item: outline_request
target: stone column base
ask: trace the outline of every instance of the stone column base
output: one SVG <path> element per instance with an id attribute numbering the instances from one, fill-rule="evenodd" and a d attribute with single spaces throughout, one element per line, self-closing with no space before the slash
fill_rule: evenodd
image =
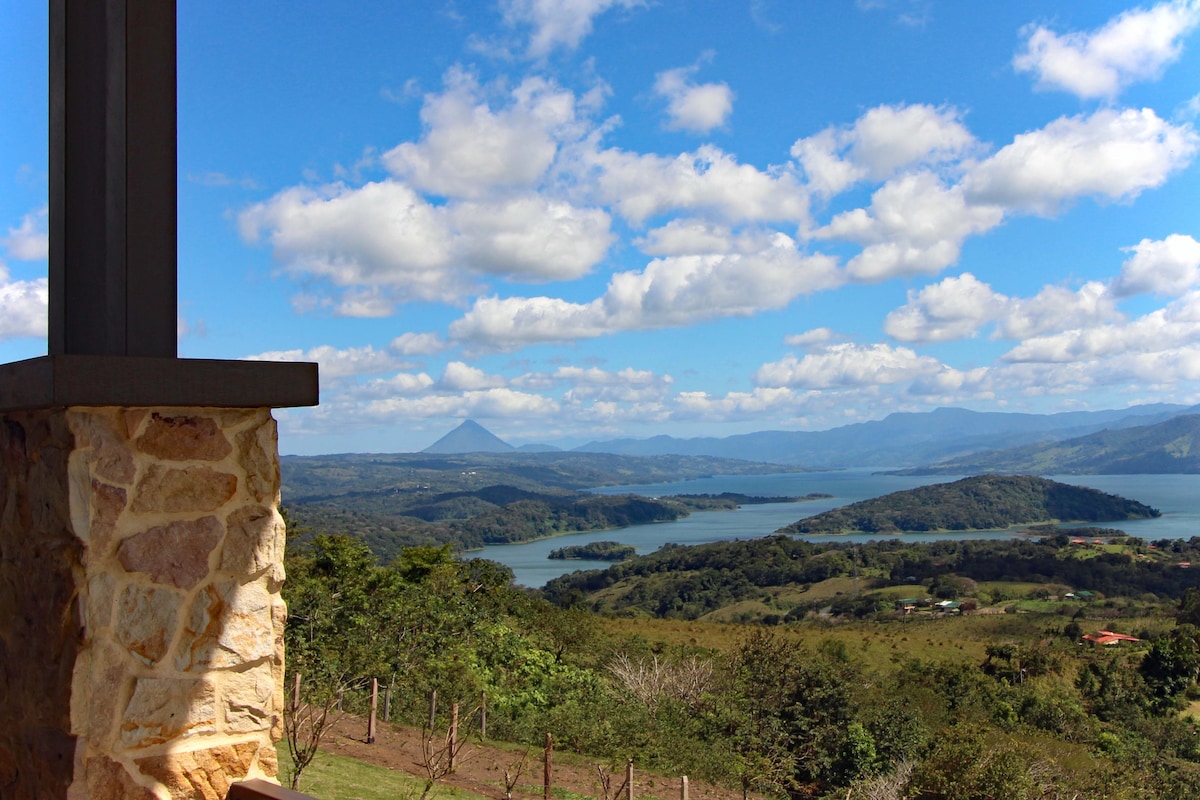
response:
<path id="1" fill-rule="evenodd" d="M 223 800 L 231 782 L 247 778 L 274 778 L 277 770 L 274 743 L 282 734 L 284 605 L 280 596 L 285 527 L 278 512 L 279 474 L 275 423 L 268 409 L 62 407 L 0 414 L 0 720 L 0 796 L 9 800 L 141 798 Z"/>

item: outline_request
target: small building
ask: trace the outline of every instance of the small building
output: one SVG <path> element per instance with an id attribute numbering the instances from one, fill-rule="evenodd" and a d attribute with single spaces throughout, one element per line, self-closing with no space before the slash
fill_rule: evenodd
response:
<path id="1" fill-rule="evenodd" d="M 1085 634 L 1082 639 L 1096 645 L 1103 646 L 1115 646 L 1123 642 L 1136 643 L 1142 641 L 1135 637 L 1110 631 L 1102 630 L 1094 634 Z"/>

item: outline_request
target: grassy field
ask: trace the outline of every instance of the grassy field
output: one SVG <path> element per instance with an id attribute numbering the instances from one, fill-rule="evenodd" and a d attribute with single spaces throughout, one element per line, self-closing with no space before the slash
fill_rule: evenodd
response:
<path id="1" fill-rule="evenodd" d="M 304 771 L 299 790 L 321 800 L 415 800 L 420 797 L 424 782 L 409 774 L 366 763 L 355 759 L 319 751 L 315 759 Z M 436 790 L 437 800 L 490 800 L 481 796 L 440 784 Z M 277 745 L 280 770 L 280 782 L 287 786 L 290 780 L 292 764 L 285 742 Z"/>
<path id="2" fill-rule="evenodd" d="M 840 642 L 849 653 L 868 663 L 889 664 L 909 659 L 983 662 L 988 644 L 1006 641 L 1030 643 L 1054 638 L 1082 607 L 1084 614 L 1077 621 L 1086 633 L 1108 628 L 1136 635 L 1146 632 L 1157 635 L 1173 628 L 1173 621 L 1159 616 L 1127 616 L 1120 619 L 1105 619 L 1103 607 L 1027 599 L 1011 603 L 1017 613 L 934 616 L 919 613 L 900 619 L 829 624 L 817 620 L 774 628 L 778 635 L 814 649 L 826 642 Z M 684 620 L 641 618 L 606 618 L 603 623 L 607 630 L 620 636 L 635 635 L 652 642 L 681 646 L 697 646 L 719 651 L 733 649 L 752 629 L 720 620 Z M 1010 594 L 1021 594 L 1021 586 L 1007 585 Z M 722 611 L 748 609 L 741 604 Z"/>

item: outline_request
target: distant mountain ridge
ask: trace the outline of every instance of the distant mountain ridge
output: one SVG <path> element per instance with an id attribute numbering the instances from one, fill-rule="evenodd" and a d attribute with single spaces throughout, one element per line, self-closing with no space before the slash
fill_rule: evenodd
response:
<path id="1" fill-rule="evenodd" d="M 1046 415 L 1000 412 L 979 412 L 956 408 L 939 408 L 929 412 L 898 412 L 876 421 L 856 423 L 824 431 L 766 431 L 720 438 L 678 439 L 670 436 L 590 442 L 575 450 L 630 455 L 700 455 L 827 468 L 912 466 L 941 463 L 975 453 L 1023 445 L 1070 439 L 1105 430 L 1116 430 L 1166 421 L 1187 412 L 1200 412 L 1200 407 L 1164 404 L 1152 404 L 1113 410 L 1068 412 Z"/>
<path id="2" fill-rule="evenodd" d="M 932 465 L 897 471 L 903 474 L 936 475 L 991 473 L 1082 474 L 1200 474 L 1200 414 L 1184 414 L 1154 424 L 1128 428 L 1104 430 L 1084 436 L 1047 443 L 1040 443 L 978 453 Z"/>

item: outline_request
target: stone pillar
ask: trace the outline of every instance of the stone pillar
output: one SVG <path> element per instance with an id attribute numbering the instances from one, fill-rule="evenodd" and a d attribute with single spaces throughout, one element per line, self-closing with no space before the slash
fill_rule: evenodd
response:
<path id="1" fill-rule="evenodd" d="M 223 800 L 231 782 L 247 778 L 274 778 L 277 767 L 273 743 L 282 736 L 284 606 L 280 595 L 285 527 L 278 512 L 279 476 L 275 422 L 266 408 L 68 406 L 9 411 L 0 415 L 0 721 L 0 798 L 23 798 L 198 798 Z"/>

